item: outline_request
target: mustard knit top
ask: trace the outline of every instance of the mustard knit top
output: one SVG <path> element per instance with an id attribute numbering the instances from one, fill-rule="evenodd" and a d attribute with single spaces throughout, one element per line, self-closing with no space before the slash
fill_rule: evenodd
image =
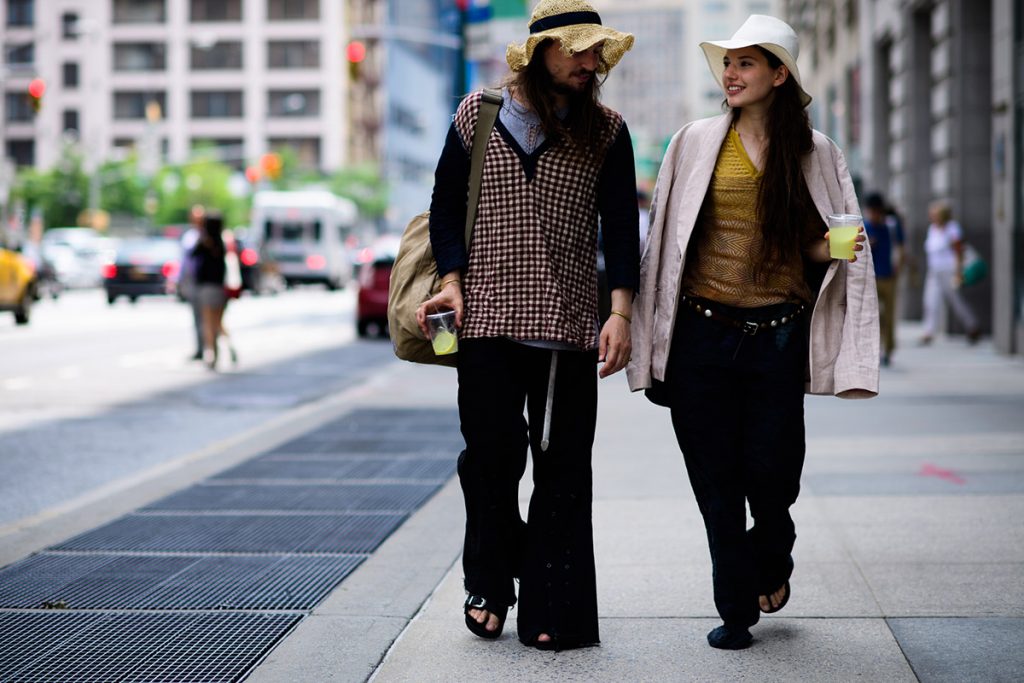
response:
<path id="1" fill-rule="evenodd" d="M 711 200 L 711 211 L 706 213 L 707 203 L 702 211 L 695 236 L 696 250 L 691 246 L 683 276 L 683 292 L 690 296 L 705 298 L 725 305 L 748 308 L 795 301 L 811 302 L 811 293 L 804 279 L 802 255 L 797 253 L 769 269 L 764 280 L 759 283 L 755 277 L 755 265 L 763 256 L 761 226 L 756 216 L 758 190 L 762 176 L 747 154 L 737 131 L 732 127 L 720 150 L 707 197 Z"/>

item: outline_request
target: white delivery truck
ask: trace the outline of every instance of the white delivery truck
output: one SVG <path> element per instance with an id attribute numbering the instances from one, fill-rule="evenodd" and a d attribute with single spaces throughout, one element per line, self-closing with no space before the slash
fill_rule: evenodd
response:
<path id="1" fill-rule="evenodd" d="M 354 203 L 325 190 L 305 190 L 301 191 L 261 191 L 254 195 L 252 209 L 252 234 L 260 236 L 260 249 L 266 262 L 275 263 L 287 285 L 302 283 L 322 283 L 332 290 L 346 286 L 353 276 L 353 261 L 344 243 L 356 224 L 357 210 Z"/>

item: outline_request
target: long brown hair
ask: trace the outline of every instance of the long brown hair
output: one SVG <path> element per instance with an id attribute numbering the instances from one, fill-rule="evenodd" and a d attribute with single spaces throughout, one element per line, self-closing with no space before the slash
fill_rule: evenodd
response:
<path id="1" fill-rule="evenodd" d="M 762 282 L 772 266 L 785 260 L 789 254 L 800 253 L 802 237 L 818 216 L 803 176 L 802 161 L 814 148 L 811 124 L 806 110 L 801 101 L 799 89 L 791 73 L 784 83 L 775 88 L 773 100 L 768 109 L 766 128 L 768 143 L 763 172 L 757 199 L 757 214 L 762 226 L 762 245 L 766 259 L 757 260 L 754 276 Z M 783 64 L 774 54 L 758 46 L 773 70 Z M 743 113 L 740 108 L 733 111 L 734 126 Z"/>
<path id="2" fill-rule="evenodd" d="M 581 91 L 568 93 L 569 109 L 565 119 L 559 119 L 555 99 L 556 87 L 543 59 L 544 51 L 554 42 L 551 38 L 537 44 L 533 52 L 533 57 L 526 68 L 512 74 L 504 83 L 528 102 L 530 107 L 539 117 L 545 136 L 550 139 L 566 136 L 577 146 L 585 149 L 597 145 L 604 120 L 599 103 L 601 86 L 608 71 L 607 66 L 601 58 L 601 66 Z"/>

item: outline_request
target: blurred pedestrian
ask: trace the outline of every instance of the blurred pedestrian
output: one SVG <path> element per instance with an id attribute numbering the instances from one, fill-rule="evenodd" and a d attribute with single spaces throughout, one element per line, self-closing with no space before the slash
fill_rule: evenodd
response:
<path id="1" fill-rule="evenodd" d="M 189 304 L 192 311 L 195 337 L 195 351 L 190 360 L 202 360 L 203 356 L 204 340 L 202 322 L 202 311 L 197 294 L 196 274 L 198 261 L 193 251 L 198 240 L 205 216 L 204 206 L 196 204 L 191 208 L 189 216 L 189 226 L 182 235 L 180 242 L 181 246 L 181 265 L 177 272 L 176 286 L 178 295 Z"/>
<path id="2" fill-rule="evenodd" d="M 904 239 L 902 222 L 895 210 L 887 206 L 883 196 L 878 192 L 867 195 L 865 199 L 864 224 L 871 250 L 879 303 L 882 355 L 881 364 L 888 367 L 895 348 L 895 326 L 897 303 L 897 286 L 899 273 L 904 257 Z"/>
<path id="3" fill-rule="evenodd" d="M 516 603 L 515 578 L 519 579 L 517 634 L 523 644 L 545 650 L 574 648 L 599 643 L 592 521 L 592 449 L 597 413 L 597 374 L 604 378 L 623 368 L 630 354 L 629 314 L 638 270 L 638 217 L 633 153 L 629 132 L 621 116 L 598 103 L 602 79 L 632 45 L 634 37 L 602 26 L 596 10 L 581 0 L 542 0 L 532 13 L 527 41 L 508 46 L 507 58 L 513 73 L 505 84 L 499 117 L 486 151 L 479 208 L 468 255 L 464 239 L 471 146 L 482 93 L 470 94 L 459 107 L 437 166 L 430 221 L 431 240 L 443 288 L 416 312 L 421 328 L 427 311 L 455 309 L 460 332 L 458 356 L 459 410 L 466 448 L 460 456 L 458 469 L 467 511 L 464 553 L 466 625 L 476 636 L 498 638 L 510 606 Z M 596 251 L 600 215 L 612 309 L 603 327 L 598 325 Z M 526 523 L 519 514 L 518 491 L 529 448 L 533 457 L 534 486 Z"/>
<path id="4" fill-rule="evenodd" d="M 222 337 L 227 343 L 232 363 L 237 364 L 238 356 L 223 322 L 223 318 L 228 299 L 228 294 L 225 287 L 226 267 L 226 248 L 222 233 L 223 221 L 219 215 L 206 212 L 198 240 L 192 252 L 197 261 L 196 266 L 197 297 L 200 304 L 204 337 L 203 350 L 203 360 L 210 369 L 216 369 L 219 358 L 218 341 Z"/>
<path id="5" fill-rule="evenodd" d="M 796 501 L 805 451 L 804 392 L 866 398 L 878 393 L 878 312 L 872 265 L 862 230 L 856 237 L 852 259 L 830 260 L 824 215 L 859 213 L 859 203 L 842 153 L 833 141 L 811 128 L 806 108 L 812 98 L 802 89 L 797 65 L 798 37 L 791 27 L 773 16 L 751 15 L 730 40 L 700 43 L 712 72 L 725 92 L 728 111 L 724 115 L 687 124 L 673 138 L 659 172 L 632 326 L 634 346 L 627 372 L 631 390 L 647 389 L 649 399 L 670 408 L 673 426 L 706 527 L 712 561 L 715 604 L 724 623 L 707 634 L 711 647 L 740 650 L 753 642 L 749 629 L 765 613 L 779 612 L 790 599 L 795 527 L 788 508 Z M 747 531 L 746 504 L 755 524 Z"/>
<path id="6" fill-rule="evenodd" d="M 924 333 L 919 342 L 923 345 L 930 344 L 937 333 L 942 315 L 944 303 L 948 303 L 959 321 L 966 331 L 968 342 L 974 345 L 980 337 L 980 328 L 976 317 L 961 293 L 964 253 L 962 228 L 958 222 L 952 218 L 952 211 L 948 204 L 942 201 L 935 201 L 929 207 L 930 223 L 925 243 L 927 269 L 923 297 L 924 319 Z"/>

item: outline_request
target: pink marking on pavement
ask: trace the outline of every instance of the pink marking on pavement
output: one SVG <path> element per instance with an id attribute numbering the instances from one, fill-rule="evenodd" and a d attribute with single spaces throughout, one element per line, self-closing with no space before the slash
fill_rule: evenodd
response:
<path id="1" fill-rule="evenodd" d="M 955 484 L 962 485 L 966 484 L 966 480 L 951 470 L 942 468 L 926 462 L 922 467 L 919 473 L 922 476 L 933 476 Z"/>

